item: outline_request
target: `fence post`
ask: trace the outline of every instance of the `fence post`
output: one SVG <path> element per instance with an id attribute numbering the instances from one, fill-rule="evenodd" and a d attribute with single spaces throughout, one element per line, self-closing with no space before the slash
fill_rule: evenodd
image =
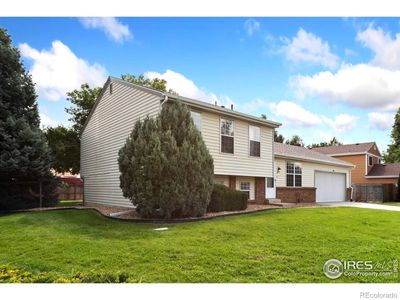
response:
<path id="1" fill-rule="evenodd" d="M 39 181 L 39 186 L 40 200 L 40 208 L 42 208 L 42 180 Z"/>

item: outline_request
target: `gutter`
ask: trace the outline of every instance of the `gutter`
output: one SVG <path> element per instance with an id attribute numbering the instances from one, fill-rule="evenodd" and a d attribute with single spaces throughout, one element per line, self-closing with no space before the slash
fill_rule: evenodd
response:
<path id="1" fill-rule="evenodd" d="M 294 156 L 279 154 L 274 154 L 274 157 L 283 158 L 295 159 L 305 161 L 314 162 L 323 164 L 339 166 L 343 167 L 354 168 L 355 166 L 351 164 L 349 164 L 338 162 L 325 161 L 325 160 L 312 159 L 305 157 Z"/>

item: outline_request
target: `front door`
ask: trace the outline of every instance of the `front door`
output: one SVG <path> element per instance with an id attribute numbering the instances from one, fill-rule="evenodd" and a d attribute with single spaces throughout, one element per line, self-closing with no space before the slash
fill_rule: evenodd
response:
<path id="1" fill-rule="evenodd" d="M 275 179 L 272 177 L 267 177 L 266 180 L 266 198 L 268 199 L 272 199 L 276 198 L 276 192 L 275 183 Z"/>

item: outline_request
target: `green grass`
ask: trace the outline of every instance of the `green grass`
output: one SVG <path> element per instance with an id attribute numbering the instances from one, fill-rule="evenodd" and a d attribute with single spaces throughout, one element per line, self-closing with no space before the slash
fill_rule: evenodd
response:
<path id="1" fill-rule="evenodd" d="M 59 206 L 63 207 L 64 206 L 73 206 L 82 205 L 83 203 L 83 201 L 81 200 L 59 200 L 58 205 Z"/>
<path id="2" fill-rule="evenodd" d="M 400 251 L 400 216 L 399 212 L 352 208 L 303 208 L 299 209 L 283 209 L 193 223 L 160 225 L 127 223 L 104 218 L 91 211 L 73 210 L 21 213 L 0 217 L 0 265 L 4 265 L 2 278 L 0 269 L 0 281 L 13 281 L 13 270 L 4 270 L 8 268 L 18 268 L 21 272 L 29 272 L 38 277 L 37 281 L 109 281 L 152 282 L 400 282 L 398 277 L 342 277 L 337 280 L 327 279 L 321 270 L 325 261 L 332 258 L 352 260 L 363 260 L 382 261 L 399 257 Z M 169 231 L 156 231 L 152 229 L 168 225 Z"/>

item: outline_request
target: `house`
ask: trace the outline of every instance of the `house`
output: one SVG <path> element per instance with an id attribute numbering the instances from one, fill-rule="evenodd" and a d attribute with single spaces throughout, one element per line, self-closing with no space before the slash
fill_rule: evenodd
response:
<path id="1" fill-rule="evenodd" d="M 307 155 L 317 155 L 309 151 L 304 155 L 294 156 L 274 155 L 274 130 L 282 124 L 235 111 L 232 106 L 227 108 L 180 96 L 162 92 L 115 78 L 109 76 L 81 132 L 81 176 L 84 180 L 84 204 L 92 204 L 131 207 L 131 202 L 122 195 L 119 178 L 118 151 L 125 143 L 136 121 L 147 116 L 154 117 L 160 112 L 163 106 L 177 100 L 181 101 L 190 108 L 194 123 L 199 130 L 208 149 L 214 160 L 214 181 L 234 189 L 240 190 L 248 193 L 250 202 L 265 203 L 266 199 L 276 198 L 276 191 L 280 192 L 280 186 L 287 188 L 288 182 L 279 177 L 275 178 L 275 163 L 280 164 L 287 159 L 295 162 L 293 177 L 294 187 L 285 190 L 285 198 L 301 201 L 314 201 L 321 198 L 316 196 L 314 182 L 311 178 L 316 170 L 342 172 L 346 173 L 346 180 L 350 177 L 350 171 L 344 172 L 351 168 L 350 164 L 340 163 L 330 157 L 322 155 L 320 160 L 311 158 L 307 159 Z M 309 187 L 314 189 L 314 193 L 311 197 L 301 198 L 297 197 L 298 193 Z M 291 164 L 285 164 L 280 171 L 283 175 Z M 299 168 L 305 173 L 298 177 L 299 163 L 303 165 Z M 275 188 L 275 180 L 278 184 L 278 189 Z M 346 184 L 342 189 L 345 194 Z M 345 199 L 340 195 L 339 200 Z M 295 193 L 289 197 L 290 192 Z"/>
<path id="2" fill-rule="evenodd" d="M 383 159 L 378 147 L 375 142 L 368 142 L 366 143 L 360 143 L 334 146 L 314 148 L 312 150 L 355 165 L 355 169 L 352 172 L 352 184 L 397 184 L 397 180 L 400 172 L 400 164 L 382 164 Z"/>
<path id="3" fill-rule="evenodd" d="M 276 197 L 285 203 L 312 202 L 333 202 L 350 200 L 351 192 L 351 180 L 353 164 L 310 150 L 304 147 L 295 146 L 279 143 L 274 143 L 274 169 L 276 181 Z"/>

